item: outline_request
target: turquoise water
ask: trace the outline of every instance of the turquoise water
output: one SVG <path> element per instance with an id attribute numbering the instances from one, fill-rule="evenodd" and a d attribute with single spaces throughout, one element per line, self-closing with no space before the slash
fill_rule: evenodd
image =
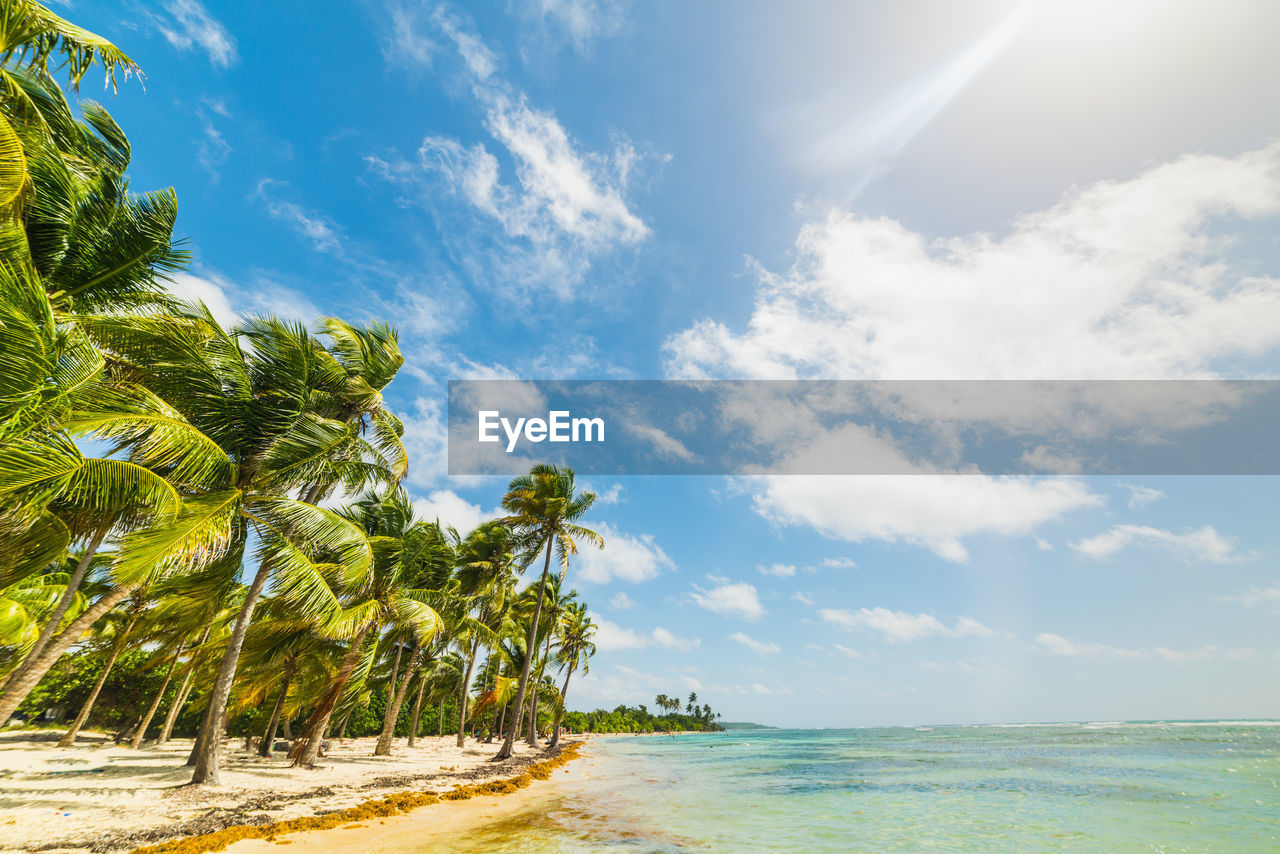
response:
<path id="1" fill-rule="evenodd" d="M 467 851 L 526 852 L 852 852 L 856 851 L 1043 852 L 1280 852 L 1280 726 L 1246 723 L 1188 724 L 1156 723 L 866 729 L 833 731 L 762 731 L 671 737 L 620 737 L 596 739 L 575 778 L 551 784 L 536 807 L 419 852 Z"/>

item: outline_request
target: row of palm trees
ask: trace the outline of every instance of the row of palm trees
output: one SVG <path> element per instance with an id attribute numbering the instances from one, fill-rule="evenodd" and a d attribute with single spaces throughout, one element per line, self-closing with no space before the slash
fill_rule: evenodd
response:
<path id="1" fill-rule="evenodd" d="M 139 70 L 122 51 L 29 0 L 0 0 L 0 680 L 0 723 L 9 719 L 67 656 L 88 649 L 106 656 L 100 676 L 62 741 L 69 746 L 89 721 L 109 673 L 123 651 L 144 648 L 165 674 L 163 687 L 133 725 L 128 743 L 140 747 L 170 698 L 156 741 L 166 741 L 185 705 L 199 702 L 204 710 L 189 762 L 195 783 L 218 784 L 224 732 L 232 716 L 268 703 L 272 710 L 261 743 L 268 753 L 278 728 L 302 713 L 305 722 L 290 754 L 295 765 L 313 765 L 325 739 L 377 690 L 387 697 L 383 730 L 374 752 L 389 753 L 399 715 L 412 694 L 414 737 L 422 698 L 457 686 L 457 743 L 486 715 L 504 735 L 496 759 L 507 758 L 521 735 L 537 745 L 540 713 L 554 708 L 553 745 L 571 677 L 588 666 L 594 630 L 584 604 L 560 583 L 579 544 L 603 546 L 601 536 L 579 524 L 595 497 L 576 490 L 572 471 L 543 465 L 512 481 L 502 503 L 507 515 L 462 535 L 435 520 L 418 519 L 401 484 L 409 469 L 402 424 L 384 404 L 383 393 L 404 363 L 393 327 L 327 319 L 316 328 L 261 316 L 224 329 L 203 305 L 184 305 L 168 295 L 166 278 L 188 260 L 172 235 L 177 209 L 173 189 L 138 196 L 128 188 L 129 140 L 101 106 L 82 101 L 78 118 L 53 75 L 64 71 L 72 88 L 97 64 L 110 82 Z M 524 568 L 541 563 L 537 584 L 517 589 Z"/>

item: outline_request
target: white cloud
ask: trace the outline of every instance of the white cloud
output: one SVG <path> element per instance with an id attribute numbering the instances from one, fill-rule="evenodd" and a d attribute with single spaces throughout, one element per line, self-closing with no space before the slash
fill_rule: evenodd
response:
<path id="1" fill-rule="evenodd" d="M 600 651 L 638 650 L 658 646 L 663 648 L 687 651 L 700 646 L 700 639 L 685 639 L 677 637 L 665 628 L 656 627 L 648 633 L 642 633 L 632 629 L 622 627 L 611 621 L 593 615 L 592 618 L 596 625 L 595 643 Z"/>
<path id="2" fill-rule="evenodd" d="M 781 652 L 780 648 L 777 644 L 770 642 L 759 641 L 741 632 L 736 632 L 728 636 L 730 639 L 745 646 L 758 654 L 763 655 L 775 654 Z"/>
<path id="3" fill-rule="evenodd" d="M 261 278 L 249 284 L 239 285 L 216 272 L 205 270 L 200 275 L 184 272 L 174 274 L 167 290 L 175 296 L 187 302 L 203 301 L 220 324 L 231 327 L 242 315 L 270 314 L 283 319 L 309 322 L 322 315 L 321 310 L 304 295 L 297 291 L 266 279 Z"/>
<path id="4" fill-rule="evenodd" d="M 1152 527 L 1123 524 L 1117 525 L 1103 533 L 1071 543 L 1072 548 L 1083 554 L 1096 559 L 1108 557 L 1131 545 L 1168 552 L 1183 560 L 1194 560 L 1222 563 L 1247 557 L 1235 553 L 1235 538 L 1222 535 L 1211 526 L 1177 533 Z"/>
<path id="5" fill-rule="evenodd" d="M 1166 497 L 1165 492 L 1146 486 L 1136 484 L 1122 483 L 1121 486 L 1130 492 L 1130 496 L 1127 502 L 1129 509 L 1137 508 Z"/>
<path id="6" fill-rule="evenodd" d="M 774 476 L 744 479 L 754 489 L 753 504 L 757 513 L 778 525 L 806 525 L 829 537 L 857 542 L 873 539 L 922 545 L 948 561 L 965 562 L 969 556 L 961 538 L 984 533 L 1022 535 L 1075 509 L 1101 505 L 1101 498 L 1091 493 L 1081 480 L 922 474 L 912 476 L 870 475 L 854 477 Z"/>
<path id="7" fill-rule="evenodd" d="M 590 584 L 605 584 L 615 580 L 637 583 L 652 579 L 664 571 L 675 571 L 676 565 L 657 544 L 653 536 L 646 534 L 636 536 L 623 533 L 609 523 L 599 523 L 593 528 L 605 538 L 605 549 L 597 549 L 589 545 L 582 547 L 574 560 L 575 582 Z"/>
<path id="8" fill-rule="evenodd" d="M 452 137 L 428 136 L 422 141 L 415 163 L 372 156 L 366 160 L 376 173 L 415 192 L 417 201 L 433 205 L 440 194 L 433 185 L 437 180 L 481 217 L 497 224 L 506 238 L 495 253 L 490 228 L 476 232 L 461 226 L 452 230 L 454 239 L 477 241 L 457 248 L 466 255 L 483 257 L 498 268 L 487 279 L 497 278 L 502 286 L 524 296 L 533 288 L 546 288 L 568 299 L 596 257 L 645 240 L 651 230 L 630 208 L 625 198 L 634 169 L 642 157 L 633 144 L 620 136 L 609 153 L 583 151 L 553 113 L 532 106 L 527 96 L 499 77 L 496 57 L 460 19 L 438 8 L 432 18 L 433 24 L 454 44 L 465 67 L 472 94 L 484 113 L 483 125 L 502 155 L 512 164 L 514 181 L 503 177 L 503 166 L 483 142 L 467 146 Z"/>
<path id="9" fill-rule="evenodd" d="M 211 16 L 199 0 L 170 0 L 163 6 L 171 17 L 167 19 L 153 13 L 148 13 L 155 26 L 172 46 L 183 51 L 198 47 L 204 50 L 214 65 L 228 67 L 236 61 L 237 55 L 235 40 L 221 23 Z"/>
<path id="10" fill-rule="evenodd" d="M 712 589 L 706 590 L 696 587 L 689 595 L 693 602 L 704 609 L 727 616 L 738 616 L 753 620 L 758 619 L 766 613 L 759 600 L 756 588 L 748 583 L 733 583 L 721 579 Z"/>
<path id="11" fill-rule="evenodd" d="M 1226 595 L 1219 598 L 1219 601 L 1226 603 L 1234 603 L 1249 606 L 1267 603 L 1280 603 L 1280 580 L 1267 587 L 1252 586 L 1238 594 Z"/>
<path id="12" fill-rule="evenodd" d="M 1224 257 L 1231 238 L 1216 237 L 1212 228 L 1227 218 L 1257 219 L 1280 210 L 1280 142 L 1233 158 L 1191 154 L 1126 181 L 1101 182 L 1072 192 L 1050 209 L 1018 218 L 1005 237 L 975 234 L 934 242 L 896 222 L 835 211 L 803 227 L 796 245 L 797 262 L 784 274 L 761 271 L 754 313 L 741 333 L 709 318 L 666 340 L 668 374 L 679 377 L 957 379 L 1045 378 L 1107 379 L 1197 377 L 1274 349 L 1280 341 L 1280 279 L 1252 274 Z"/>
<path id="13" fill-rule="evenodd" d="M 216 276 L 203 277 L 184 272 L 179 272 L 172 275 L 172 280 L 168 286 L 169 292 L 179 299 L 191 303 L 202 302 L 206 305 L 217 321 L 225 327 L 233 325 L 239 317 L 239 311 L 233 307 L 227 292 L 231 286 L 227 281 Z"/>
<path id="14" fill-rule="evenodd" d="M 623 591 L 620 591 L 609 599 L 609 606 L 617 610 L 629 610 L 635 606 L 636 602 Z"/>
<path id="15" fill-rule="evenodd" d="M 845 609 L 821 609 L 817 612 L 823 620 L 846 629 L 865 628 L 880 632 L 887 642 L 902 642 L 919 640 L 934 636 L 957 638 L 971 636 L 991 639 L 998 636 L 996 632 L 977 621 L 967 617 L 959 617 L 950 629 L 931 614 L 912 614 L 878 607 L 869 609 L 863 608 L 853 611 Z"/>
<path id="16" fill-rule="evenodd" d="M 455 528 L 461 535 L 465 536 L 481 524 L 507 514 L 498 506 L 487 512 L 477 504 L 471 503 L 451 490 L 437 490 L 432 492 L 425 498 L 416 499 L 413 503 L 417 516 L 432 523 L 438 519 L 443 526 Z"/>
<path id="17" fill-rule="evenodd" d="M 387 29 L 382 44 L 384 59 L 393 64 L 430 67 L 437 46 L 434 41 L 425 31 L 428 26 L 421 4 L 395 3 L 386 8 Z"/>
<path id="18" fill-rule="evenodd" d="M 196 111 L 203 128 L 203 135 L 197 144 L 197 162 L 210 176 L 210 181 L 216 183 L 219 178 L 219 170 L 229 157 L 232 151 L 231 147 L 204 109 L 205 106 L 211 111 L 226 118 L 231 117 L 222 99 L 202 99 L 203 106 Z"/>
<path id="19" fill-rule="evenodd" d="M 815 603 L 810 595 L 803 591 L 797 591 L 791 594 L 791 600 L 807 606 L 813 606 Z"/>
<path id="20" fill-rule="evenodd" d="M 762 565 L 757 567 L 758 571 L 764 574 L 782 578 L 793 577 L 796 573 L 796 566 L 792 564 L 775 563 L 768 566 Z"/>
<path id="21" fill-rule="evenodd" d="M 851 659 L 863 659 L 863 654 L 856 649 L 837 644 L 833 644 L 833 649 L 840 654 Z"/>
<path id="22" fill-rule="evenodd" d="M 1133 660 L 1154 659 L 1176 662 L 1222 660 L 1244 660 L 1252 657 L 1256 654 L 1254 650 L 1246 648 L 1224 648 L 1214 645 L 1207 645 L 1191 651 L 1181 651 L 1165 647 L 1141 648 L 1127 648 L 1089 642 L 1077 642 L 1053 633 L 1041 633 L 1036 636 L 1034 649 L 1050 655 L 1089 658 L 1098 660 L 1111 659 Z"/>
<path id="23" fill-rule="evenodd" d="M 622 502 L 625 488 L 621 483 L 615 483 L 604 489 L 598 489 L 586 481 L 580 483 L 581 491 L 591 491 L 596 493 L 595 504 L 600 505 L 615 505 Z M 538 371 L 537 375 L 544 376 L 544 372 Z"/>
<path id="24" fill-rule="evenodd" d="M 254 196 L 263 200 L 268 214 L 273 218 L 285 223 L 296 233 L 310 242 L 317 251 L 332 253 L 340 253 L 342 235 L 339 226 L 323 214 L 308 210 L 293 202 L 280 199 L 273 195 L 272 188 L 283 183 L 272 179 L 263 179 L 258 183 Z"/>
<path id="25" fill-rule="evenodd" d="M 828 558 L 823 560 L 823 566 L 828 568 L 847 569 L 857 568 L 857 564 L 851 559 L 844 556 L 839 558 Z"/>
<path id="26" fill-rule="evenodd" d="M 543 27 L 544 34 L 554 40 L 554 34 L 562 33 L 571 41 L 579 54 L 586 54 L 595 40 L 616 35 L 626 23 L 626 15 L 632 0 L 536 0 L 525 5 L 526 13 L 536 17 Z"/>

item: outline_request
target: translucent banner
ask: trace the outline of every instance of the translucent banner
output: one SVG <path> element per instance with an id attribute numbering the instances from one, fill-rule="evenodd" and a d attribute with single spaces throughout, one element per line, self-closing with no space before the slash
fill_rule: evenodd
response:
<path id="1" fill-rule="evenodd" d="M 927 474 L 1056 475 L 1280 474 L 1280 381 L 1192 380 L 1158 381 L 501 381 L 451 381 L 449 385 L 448 462 L 450 474 L 517 474 L 539 461 L 570 466 L 580 474 L 841 475 Z"/>

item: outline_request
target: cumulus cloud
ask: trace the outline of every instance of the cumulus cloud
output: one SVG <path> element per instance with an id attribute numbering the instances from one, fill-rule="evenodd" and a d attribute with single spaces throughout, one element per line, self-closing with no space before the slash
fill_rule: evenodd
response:
<path id="1" fill-rule="evenodd" d="M 923 613 L 913 614 L 877 607 L 872 609 L 862 608 L 855 611 L 844 609 L 821 609 L 817 612 L 822 620 L 847 629 L 865 628 L 880 632 L 886 641 L 901 642 L 919 640 L 935 636 L 954 638 L 970 637 L 995 638 L 999 634 L 971 617 L 960 617 L 949 628 L 932 615 Z"/>
<path id="2" fill-rule="evenodd" d="M 1181 651 L 1166 647 L 1136 648 L 1117 647 L 1093 642 L 1078 642 L 1053 633 L 1041 633 L 1036 636 L 1034 647 L 1037 651 L 1050 655 L 1088 658 L 1097 660 L 1112 659 L 1132 660 L 1155 659 L 1176 662 L 1223 660 L 1244 660 L 1252 657 L 1256 654 L 1254 650 L 1247 648 L 1224 648 L 1214 645 L 1207 645 L 1190 651 Z"/>
<path id="3" fill-rule="evenodd" d="M 766 655 L 779 653 L 781 651 L 779 646 L 774 643 L 757 640 L 741 632 L 736 632 L 728 636 L 730 639 L 745 646 L 760 655 Z"/>
<path id="4" fill-rule="evenodd" d="M 482 523 L 507 515 L 499 506 L 486 512 L 477 504 L 471 503 L 453 491 L 445 489 L 431 492 L 427 497 L 416 499 L 413 503 L 415 511 L 419 517 L 432 522 L 439 520 L 441 525 L 454 527 L 463 537 Z"/>
<path id="5" fill-rule="evenodd" d="M 600 651 L 638 650 L 654 647 L 687 651 L 700 646 L 700 638 L 687 639 L 678 637 L 663 627 L 657 627 L 646 633 L 622 627 L 611 621 L 592 615 L 593 621 L 596 625 L 595 644 Z"/>
<path id="6" fill-rule="evenodd" d="M 677 378 L 835 379 L 1162 379 L 1212 376 L 1230 372 L 1280 345 L 1280 282 L 1228 257 L 1227 247 L 1240 243 L 1230 229 L 1241 221 L 1273 217 L 1280 209 L 1280 141 L 1236 157 L 1189 155 L 1125 181 L 1107 181 L 1074 190 L 1049 209 L 1019 217 L 1003 237 L 977 233 L 934 241 L 898 222 L 834 210 L 801 228 L 791 269 L 776 273 L 753 265 L 759 283 L 750 319 L 739 329 L 710 317 L 666 339 L 666 373 Z M 763 478 L 750 482 L 757 511 L 778 524 L 810 526 L 829 536 L 850 540 L 880 539 L 921 545 L 952 561 L 968 557 L 963 538 L 974 534 L 1030 535 L 1038 525 L 1101 501 L 1080 482 L 949 476 L 927 481 L 916 478 Z M 795 418 L 813 420 L 808 412 L 770 412 L 803 472 L 849 443 L 892 464 L 884 469 L 928 476 L 929 471 L 854 424 L 796 441 Z M 1065 460 L 1057 448 L 1043 448 L 1040 462 Z M 1134 403 L 1111 402 L 1132 420 Z M 757 433 L 770 427 L 757 416 L 750 425 Z"/>
<path id="7" fill-rule="evenodd" d="M 676 565 L 657 544 L 653 536 L 647 534 L 633 535 L 623 533 L 609 523 L 600 523 L 594 527 L 605 539 L 605 549 L 597 549 L 588 545 L 582 548 L 574 560 L 575 580 L 587 584 L 605 584 L 615 580 L 637 583 L 649 580 L 666 571 L 675 571 Z"/>
<path id="8" fill-rule="evenodd" d="M 689 594 L 690 599 L 701 608 L 727 616 L 737 616 L 752 620 L 758 619 L 766 613 L 759 600 L 756 588 L 750 584 L 742 582 L 734 583 L 722 579 L 713 587 L 707 590 L 697 587 Z"/>
<path id="9" fill-rule="evenodd" d="M 617 610 L 629 610 L 635 606 L 635 601 L 623 591 L 620 591 L 610 598 L 609 603 L 611 607 Z"/>
<path id="10" fill-rule="evenodd" d="M 1280 144 L 1230 158 L 1191 154 L 1126 181 L 1107 181 L 1073 191 L 1050 209 L 1018 218 L 1003 238 L 978 233 L 934 242 L 896 222 L 837 211 L 804 226 L 796 243 L 797 262 L 785 274 L 758 270 L 760 282 L 753 314 L 742 332 L 708 318 L 666 340 L 667 370 L 676 377 L 898 379 L 1189 378 L 1274 349 L 1280 341 L 1280 279 L 1254 274 L 1227 261 L 1224 251 L 1231 239 L 1215 236 L 1213 228 L 1228 218 L 1258 219 L 1280 211 Z"/>
<path id="11" fill-rule="evenodd" d="M 987 533 L 1009 535 L 1030 534 L 1038 525 L 1059 518 L 1070 511 L 1100 505 L 1103 501 L 1078 479 L 1044 479 L 1009 477 L 915 475 L 908 477 L 870 475 L 857 477 L 773 476 L 747 479 L 756 512 L 776 524 L 785 526 L 806 525 L 829 537 L 857 542 L 872 539 L 921 545 L 948 561 L 967 562 L 969 552 L 962 541 L 965 537 Z"/>
<path id="12" fill-rule="evenodd" d="M 1071 547 L 1082 554 L 1097 559 L 1107 558 L 1132 545 L 1167 552 L 1183 560 L 1222 563 L 1243 558 L 1235 550 L 1235 538 L 1222 535 L 1209 525 L 1179 533 L 1153 527 L 1122 524 L 1100 534 L 1071 543 Z"/>
<path id="13" fill-rule="evenodd" d="M 233 64 L 237 58 L 236 41 L 223 25 L 211 15 L 198 0 L 171 0 L 163 5 L 170 17 L 148 13 L 153 24 L 168 42 L 177 49 L 183 51 L 198 47 L 207 54 L 211 63 L 224 68 Z"/>

